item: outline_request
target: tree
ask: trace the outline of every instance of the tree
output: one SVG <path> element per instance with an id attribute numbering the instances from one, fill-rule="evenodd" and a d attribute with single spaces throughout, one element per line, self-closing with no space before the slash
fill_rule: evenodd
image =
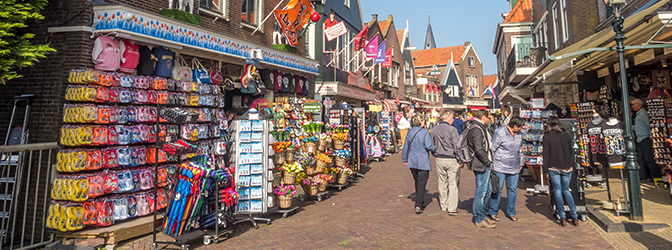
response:
<path id="1" fill-rule="evenodd" d="M 41 58 L 45 58 L 47 53 L 57 51 L 46 44 L 32 44 L 30 40 L 34 38 L 35 34 L 25 32 L 21 29 L 28 27 L 26 21 L 30 19 L 45 19 L 40 13 L 48 3 L 47 0 L 0 0 L 0 83 L 5 85 L 8 80 L 23 77 L 16 72 L 20 69 L 32 66 Z"/>

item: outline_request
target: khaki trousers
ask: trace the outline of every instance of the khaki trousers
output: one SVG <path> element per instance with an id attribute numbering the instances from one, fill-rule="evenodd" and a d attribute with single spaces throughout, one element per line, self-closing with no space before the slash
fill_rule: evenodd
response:
<path id="1" fill-rule="evenodd" d="M 436 162 L 436 165 L 438 181 L 439 199 L 442 211 L 456 212 L 457 210 L 459 199 L 458 194 L 459 190 L 460 170 L 459 164 L 455 158 L 435 158 Z"/>
<path id="2" fill-rule="evenodd" d="M 400 135 L 401 139 L 399 143 L 401 144 L 399 145 L 404 145 L 404 143 L 408 130 L 409 129 L 400 129 Z"/>

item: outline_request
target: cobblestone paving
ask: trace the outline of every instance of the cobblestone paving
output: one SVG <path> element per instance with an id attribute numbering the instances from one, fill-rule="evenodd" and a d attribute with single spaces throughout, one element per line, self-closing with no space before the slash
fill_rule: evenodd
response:
<path id="1" fill-rule="evenodd" d="M 275 214 L 266 216 L 274 221 L 271 225 L 262 224 L 255 230 L 250 223 L 244 223 L 235 230 L 231 238 L 217 244 L 203 246 L 200 239 L 193 243 L 191 248 L 206 249 L 328 249 L 351 248 L 382 249 L 399 248 L 424 249 L 611 249 L 610 245 L 587 223 L 581 223 L 579 227 L 568 226 L 564 228 L 555 223 L 548 208 L 549 196 L 536 196 L 526 193 L 525 188 L 531 182 L 520 182 L 517 202 L 518 222 L 509 221 L 500 209 L 500 221 L 495 229 L 480 229 L 473 226 L 471 210 L 474 187 L 474 177 L 471 171 L 463 169 L 462 174 L 459 210 L 462 215 L 454 217 L 440 210 L 438 203 L 438 194 L 436 172 L 431 170 L 426 200 L 431 202 L 423 214 L 417 216 L 414 212 L 414 188 L 410 171 L 401 164 L 401 154 L 395 154 L 385 161 L 371 163 L 371 167 L 361 171 L 366 175 L 353 185 L 341 191 L 333 191 L 332 196 L 321 202 L 313 201 L 301 202 L 296 197 L 292 203 L 301 207 L 298 212 L 285 218 Z M 129 241 L 119 246 L 125 249 L 151 249 L 151 236 Z M 502 199 L 501 208 L 505 207 L 505 199 Z"/>

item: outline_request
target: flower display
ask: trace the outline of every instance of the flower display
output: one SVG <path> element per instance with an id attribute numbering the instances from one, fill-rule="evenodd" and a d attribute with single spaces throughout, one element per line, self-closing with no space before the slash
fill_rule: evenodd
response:
<path id="1" fill-rule="evenodd" d="M 301 125 L 306 133 L 313 134 L 320 132 L 322 127 L 324 124 L 321 122 L 302 122 Z"/>
<path id="2" fill-rule="evenodd" d="M 286 163 L 286 164 L 282 166 L 283 171 L 286 172 L 293 173 L 297 173 L 303 171 L 303 169 L 301 165 L 297 162 L 292 162 L 294 163 Z"/>
<path id="3" fill-rule="evenodd" d="M 318 177 L 320 175 L 315 175 L 317 176 L 310 176 L 303 178 L 301 183 L 304 185 L 308 186 L 312 186 L 317 185 L 323 182 L 323 180 Z"/>
<path id="4" fill-rule="evenodd" d="M 331 163 L 332 161 L 331 156 L 330 158 L 327 154 L 321 153 L 320 153 L 316 155 L 315 158 L 320 161 L 327 163 Z"/>
<path id="5" fill-rule="evenodd" d="M 314 178 L 317 178 L 323 181 L 324 182 L 328 182 L 333 181 L 334 177 L 332 175 L 326 174 L 319 174 L 314 176 L 316 177 Z"/>
<path id="6" fill-rule="evenodd" d="M 293 195 L 296 193 L 296 189 L 294 185 L 279 185 L 275 187 L 272 189 L 273 194 L 280 195 Z"/>
<path id="7" fill-rule="evenodd" d="M 318 137 L 320 141 L 324 141 L 331 142 L 332 140 L 331 136 L 325 133 L 321 134 Z"/>
<path id="8" fill-rule="evenodd" d="M 304 153 L 297 158 L 297 162 L 304 166 L 307 165 L 311 165 L 316 163 L 316 159 L 312 156 L 308 154 Z"/>
<path id="9" fill-rule="evenodd" d="M 297 174 L 297 182 L 301 183 L 303 179 L 307 177 L 307 176 L 304 172 L 300 172 L 302 173 Z"/>
<path id="10" fill-rule="evenodd" d="M 335 132 L 340 133 L 347 133 L 345 134 L 349 133 L 349 127 L 350 129 L 349 125 L 337 125 L 335 128 Z"/>
<path id="11" fill-rule="evenodd" d="M 278 166 L 280 167 L 276 167 L 272 168 L 272 172 L 275 173 L 283 172 L 283 170 L 282 166 Z"/>
<path id="12" fill-rule="evenodd" d="M 346 158 L 344 159 L 350 158 L 351 154 L 351 151 L 348 149 L 342 149 L 340 150 L 336 150 L 334 151 L 334 155 L 341 158 Z"/>
<path id="13" fill-rule="evenodd" d="M 333 133 L 335 134 L 331 134 L 333 135 L 331 136 L 333 140 L 343 140 L 341 141 L 347 140 L 348 134 L 346 133 Z"/>
<path id="14" fill-rule="evenodd" d="M 347 175 L 351 175 L 353 173 L 352 169 L 351 169 L 347 167 L 342 167 L 344 168 L 339 168 L 340 172 L 340 174 Z"/>
<path id="15" fill-rule="evenodd" d="M 337 168 L 335 167 L 333 168 L 327 168 L 326 171 L 327 174 L 339 174 L 341 170 L 339 169 L 341 168 Z"/>
<path id="16" fill-rule="evenodd" d="M 300 140 L 304 143 L 314 142 L 318 142 L 319 140 L 320 139 L 316 136 L 310 136 L 308 137 L 304 137 Z"/>

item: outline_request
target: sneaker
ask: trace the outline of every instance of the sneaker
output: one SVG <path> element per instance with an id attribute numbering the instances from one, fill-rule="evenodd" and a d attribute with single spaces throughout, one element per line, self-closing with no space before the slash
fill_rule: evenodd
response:
<path id="1" fill-rule="evenodd" d="M 496 221 L 493 220 L 486 216 L 486 219 L 485 217 L 484 221 L 489 224 L 494 225 L 496 224 Z"/>
<path id="2" fill-rule="evenodd" d="M 415 209 L 415 213 L 417 214 L 421 214 L 423 211 L 421 208 L 417 207 Z"/>
<path id="3" fill-rule="evenodd" d="M 493 229 L 497 227 L 496 226 L 495 224 L 491 224 L 489 223 L 485 220 L 482 221 L 478 223 L 475 223 L 475 227 L 480 228 L 489 228 Z"/>
<path id="4" fill-rule="evenodd" d="M 448 215 L 453 216 L 459 216 L 459 214 L 460 216 L 459 211 L 454 211 L 456 212 L 448 212 L 447 211 Z"/>

